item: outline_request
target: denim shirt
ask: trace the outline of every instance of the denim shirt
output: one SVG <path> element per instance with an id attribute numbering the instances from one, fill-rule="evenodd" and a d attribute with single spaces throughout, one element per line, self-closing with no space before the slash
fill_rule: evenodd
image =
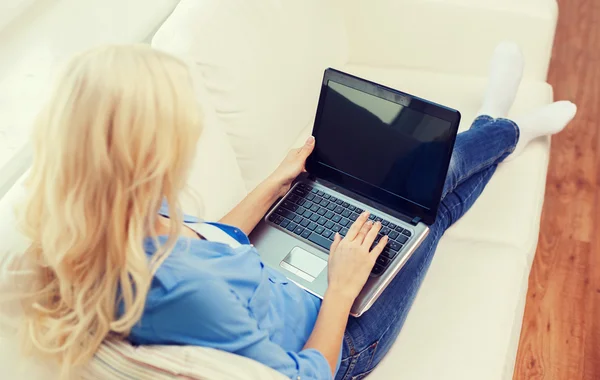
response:
<path id="1" fill-rule="evenodd" d="M 314 327 L 320 306 L 321 300 L 288 281 L 285 276 L 265 266 L 246 235 L 235 227 L 211 222 L 242 244 L 236 249 L 221 243 L 183 237 L 178 240 L 173 250 L 155 274 L 140 322 L 132 328 L 129 339 L 133 344 L 192 345 L 214 348 L 247 357 L 270 367 L 293 379 L 332 379 L 332 374 L 328 363 L 322 354 L 314 349 L 303 349 Z M 149 258 L 156 252 L 155 242 L 149 238 L 144 241 L 144 248 Z M 159 244 L 165 244 L 167 236 L 159 236 Z M 185 222 L 197 222 L 194 218 L 186 216 Z"/>

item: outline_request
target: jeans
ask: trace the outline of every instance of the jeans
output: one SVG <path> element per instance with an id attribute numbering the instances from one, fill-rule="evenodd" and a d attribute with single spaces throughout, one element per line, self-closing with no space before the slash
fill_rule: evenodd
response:
<path id="1" fill-rule="evenodd" d="M 398 335 L 430 264 L 439 241 L 448 228 L 469 210 L 479 196 L 494 173 L 497 167 L 514 149 L 519 137 L 519 129 L 515 123 L 506 119 L 494 119 L 488 116 L 479 116 L 469 130 L 458 135 L 456 141 L 442 195 L 442 199 L 435 222 L 430 228 L 429 234 L 371 308 L 359 318 L 350 317 L 345 333 L 342 351 L 342 360 L 335 379 L 361 379 L 369 374 L 387 353 Z"/>

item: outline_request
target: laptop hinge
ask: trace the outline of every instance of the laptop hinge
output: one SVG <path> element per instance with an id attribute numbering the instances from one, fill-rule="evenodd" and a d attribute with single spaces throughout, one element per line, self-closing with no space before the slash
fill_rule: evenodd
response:
<path id="1" fill-rule="evenodd" d="M 414 217 L 411 221 L 410 223 L 415 226 L 421 221 L 421 218 L 419 217 Z"/>

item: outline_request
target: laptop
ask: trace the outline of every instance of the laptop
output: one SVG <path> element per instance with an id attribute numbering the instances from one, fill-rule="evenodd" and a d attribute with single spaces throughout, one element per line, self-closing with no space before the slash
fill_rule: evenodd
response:
<path id="1" fill-rule="evenodd" d="M 332 69 L 327 69 L 324 74 L 314 126 L 315 148 L 305 165 L 307 172 L 298 177 L 287 194 L 275 203 L 251 234 L 251 239 L 261 255 L 263 262 L 312 294 L 322 298 L 327 288 L 327 264 L 329 249 L 336 232 L 344 236 L 351 225 L 364 210 L 370 211 L 370 220 L 382 222 L 382 228 L 376 242 L 384 235 L 388 235 L 389 242 L 379 257 L 364 287 L 352 306 L 351 315 L 358 317 L 369 309 L 427 236 L 431 225 L 435 220 L 460 120 L 460 112 L 435 103 Z"/>

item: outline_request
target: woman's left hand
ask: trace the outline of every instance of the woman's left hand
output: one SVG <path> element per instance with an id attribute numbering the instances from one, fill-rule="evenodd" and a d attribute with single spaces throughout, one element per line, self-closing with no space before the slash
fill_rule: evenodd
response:
<path id="1" fill-rule="evenodd" d="M 283 196 L 289 190 L 292 183 L 298 175 L 305 171 L 305 164 L 306 160 L 313 150 L 315 145 L 315 140 L 313 136 L 310 136 L 301 148 L 293 149 L 289 152 L 283 161 L 271 175 L 269 178 L 278 188 L 278 192 L 279 196 Z"/>

